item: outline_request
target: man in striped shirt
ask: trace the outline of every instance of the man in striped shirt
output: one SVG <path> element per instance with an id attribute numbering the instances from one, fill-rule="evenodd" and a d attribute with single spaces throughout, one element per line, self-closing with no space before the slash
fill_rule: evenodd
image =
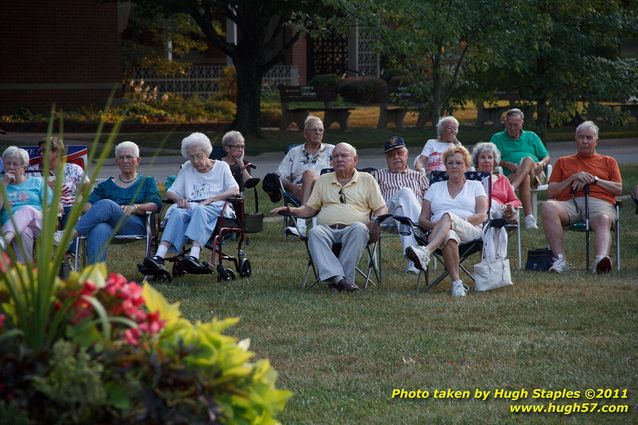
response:
<path id="1" fill-rule="evenodd" d="M 405 145 L 404 139 L 399 136 L 394 136 L 384 143 L 384 151 L 388 168 L 377 171 L 377 179 L 384 199 L 388 208 L 388 212 L 394 215 L 409 217 L 413 222 L 417 223 L 421 211 L 423 198 L 428 188 L 427 178 L 421 173 L 408 168 L 408 150 Z M 402 230 L 399 226 L 399 233 L 404 253 L 407 246 L 417 246 L 414 236 L 409 229 Z M 407 272 L 418 274 L 419 271 L 410 260 L 408 263 Z"/>

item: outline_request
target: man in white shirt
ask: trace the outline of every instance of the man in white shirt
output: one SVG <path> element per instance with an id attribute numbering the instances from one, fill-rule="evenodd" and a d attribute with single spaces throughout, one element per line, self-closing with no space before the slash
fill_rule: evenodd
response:
<path id="1" fill-rule="evenodd" d="M 289 150 L 278 167 L 276 174 L 270 173 L 265 176 L 263 182 L 263 187 L 273 202 L 279 202 L 281 196 L 278 189 L 280 185 L 286 191 L 294 195 L 301 205 L 305 204 L 311 193 L 315 182 L 323 169 L 331 167 L 332 152 L 335 145 L 322 143 L 324 132 L 324 127 L 322 122 L 318 117 L 310 115 L 305 119 L 303 135 L 306 141 L 303 145 L 296 146 Z M 305 220 L 299 219 L 296 227 L 305 234 Z"/>

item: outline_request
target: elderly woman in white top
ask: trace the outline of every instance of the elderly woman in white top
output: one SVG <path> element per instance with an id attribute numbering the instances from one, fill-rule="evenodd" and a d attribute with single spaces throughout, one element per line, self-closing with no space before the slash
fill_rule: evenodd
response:
<path id="1" fill-rule="evenodd" d="M 188 160 L 177 175 L 176 179 L 167 192 L 166 197 L 175 203 L 168 212 L 168 218 L 157 253 L 152 257 L 144 258 L 144 266 L 157 270 L 165 270 L 164 259 L 169 250 L 180 251 L 189 239 L 192 245 L 189 255 L 184 258 L 183 264 L 186 269 L 202 269 L 199 259 L 201 249 L 211 237 L 226 200 L 239 195 L 239 187 L 232 175 L 227 162 L 208 159 L 213 149 L 208 137 L 201 133 L 194 133 L 182 140 L 181 153 Z"/>
<path id="2" fill-rule="evenodd" d="M 471 165 L 471 157 L 467 149 L 461 146 L 455 146 L 444 152 L 442 157 L 448 176 L 448 180 L 435 183 L 430 186 L 424 198 L 422 210 L 419 219 L 420 226 L 431 231 L 427 246 L 421 247 L 406 247 L 406 256 L 416 264 L 422 271 L 427 269 L 431 254 L 439 248 L 442 248 L 445 265 L 452 279 L 452 296 L 458 297 L 466 295 L 468 288 L 460 279 L 460 270 L 459 245 L 482 238 L 482 224 L 486 220 L 488 203 L 486 194 L 482 182 L 465 179 L 465 173 Z"/>
<path id="3" fill-rule="evenodd" d="M 437 126 L 437 139 L 428 139 L 422 151 L 415 159 L 414 167 L 418 171 L 425 171 L 425 175 L 429 176 L 432 171 L 445 171 L 446 167 L 442 160 L 442 154 L 448 149 L 453 146 L 462 146 L 457 138 L 459 127 L 459 122 L 454 116 L 446 116 L 439 119 Z"/>

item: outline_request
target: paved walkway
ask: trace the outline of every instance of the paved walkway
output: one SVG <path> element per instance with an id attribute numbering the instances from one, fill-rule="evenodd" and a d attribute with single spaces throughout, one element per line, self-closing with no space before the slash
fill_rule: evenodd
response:
<path id="1" fill-rule="evenodd" d="M 178 149 L 165 149 L 164 152 L 169 151 L 174 155 L 157 157 L 153 158 L 154 150 L 150 148 L 142 149 L 142 163 L 139 170 L 146 175 L 152 175 L 160 182 L 164 182 L 167 176 L 176 174 L 180 165 L 185 161 L 182 157 Z M 621 164 L 638 164 L 638 138 L 625 138 L 623 139 L 604 139 L 599 141 L 597 151 L 602 154 L 612 156 Z M 267 173 L 276 169 L 283 157 L 282 152 L 271 152 L 254 156 L 247 155 L 246 160 L 254 163 L 258 167 L 252 174 L 256 177 L 262 177 Z M 368 148 L 359 150 L 359 164 L 363 167 L 385 168 L 386 164 L 382 149 L 380 146 L 379 149 Z M 573 142 L 549 142 L 547 146 L 553 163 L 558 157 L 574 153 L 575 147 Z M 11 142 L 27 145 L 34 145 L 46 134 L 36 133 L 15 133 L 10 135 Z M 73 140 L 72 144 L 85 144 L 90 145 L 94 135 L 86 133 L 67 134 L 67 140 Z M 100 179 L 116 175 L 118 171 L 114 163 L 109 160 L 99 173 Z M 418 149 L 411 148 L 410 157 L 410 166 L 418 153 Z M 250 145 L 247 149 L 250 153 Z"/>
<path id="2" fill-rule="evenodd" d="M 601 140 L 597 149 L 599 153 L 614 157 L 620 164 L 638 164 L 638 137 L 628 139 L 619 139 Z M 168 175 L 176 174 L 179 165 L 185 161 L 179 154 L 175 156 L 165 156 L 153 158 L 144 158 L 140 168 L 143 173 L 155 176 L 159 182 L 163 182 Z M 253 156 L 247 155 L 246 160 L 254 163 L 257 167 L 252 174 L 256 177 L 261 177 L 277 168 L 284 155 L 280 152 L 272 152 Z M 359 150 L 359 164 L 363 167 L 383 168 L 387 167 L 382 148 L 377 149 L 368 148 Z M 575 147 L 573 143 L 557 142 L 549 142 L 548 147 L 553 163 L 560 156 L 568 155 L 575 152 Z M 114 175 L 118 172 L 114 165 L 109 164 L 101 170 L 100 177 L 106 177 Z M 412 166 L 414 159 L 418 153 L 416 149 L 412 148 L 410 154 L 410 165 Z"/>

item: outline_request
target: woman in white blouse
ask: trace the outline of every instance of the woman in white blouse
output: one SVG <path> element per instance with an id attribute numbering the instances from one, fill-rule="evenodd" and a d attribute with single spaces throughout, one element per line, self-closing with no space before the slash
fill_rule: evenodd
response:
<path id="1" fill-rule="evenodd" d="M 239 195 L 239 187 L 232 175 L 227 162 L 211 160 L 212 145 L 208 137 L 201 133 L 194 133 L 182 140 L 181 153 L 188 161 L 183 166 L 167 193 L 167 198 L 175 203 L 169 210 L 166 224 L 157 253 L 152 257 L 144 258 L 144 266 L 155 269 L 164 269 L 164 258 L 169 250 L 180 251 L 190 239 L 192 246 L 189 255 L 184 258 L 183 265 L 185 269 L 197 269 L 202 267 L 199 261 L 200 251 L 212 235 L 226 200 Z"/>
<path id="2" fill-rule="evenodd" d="M 442 248 L 445 265 L 452 279 L 452 296 L 465 296 L 468 290 L 467 286 L 460 280 L 460 272 L 459 245 L 481 238 L 482 234 L 482 225 L 487 217 L 487 208 L 488 204 L 485 190 L 481 182 L 465 179 L 465 173 L 471 165 L 471 155 L 463 146 L 454 146 L 445 151 L 442 156 L 448 176 L 448 180 L 431 184 L 425 196 L 419 222 L 421 227 L 431 231 L 427 246 L 407 247 L 406 254 L 422 271 L 427 269 L 431 254 L 439 248 Z"/>

